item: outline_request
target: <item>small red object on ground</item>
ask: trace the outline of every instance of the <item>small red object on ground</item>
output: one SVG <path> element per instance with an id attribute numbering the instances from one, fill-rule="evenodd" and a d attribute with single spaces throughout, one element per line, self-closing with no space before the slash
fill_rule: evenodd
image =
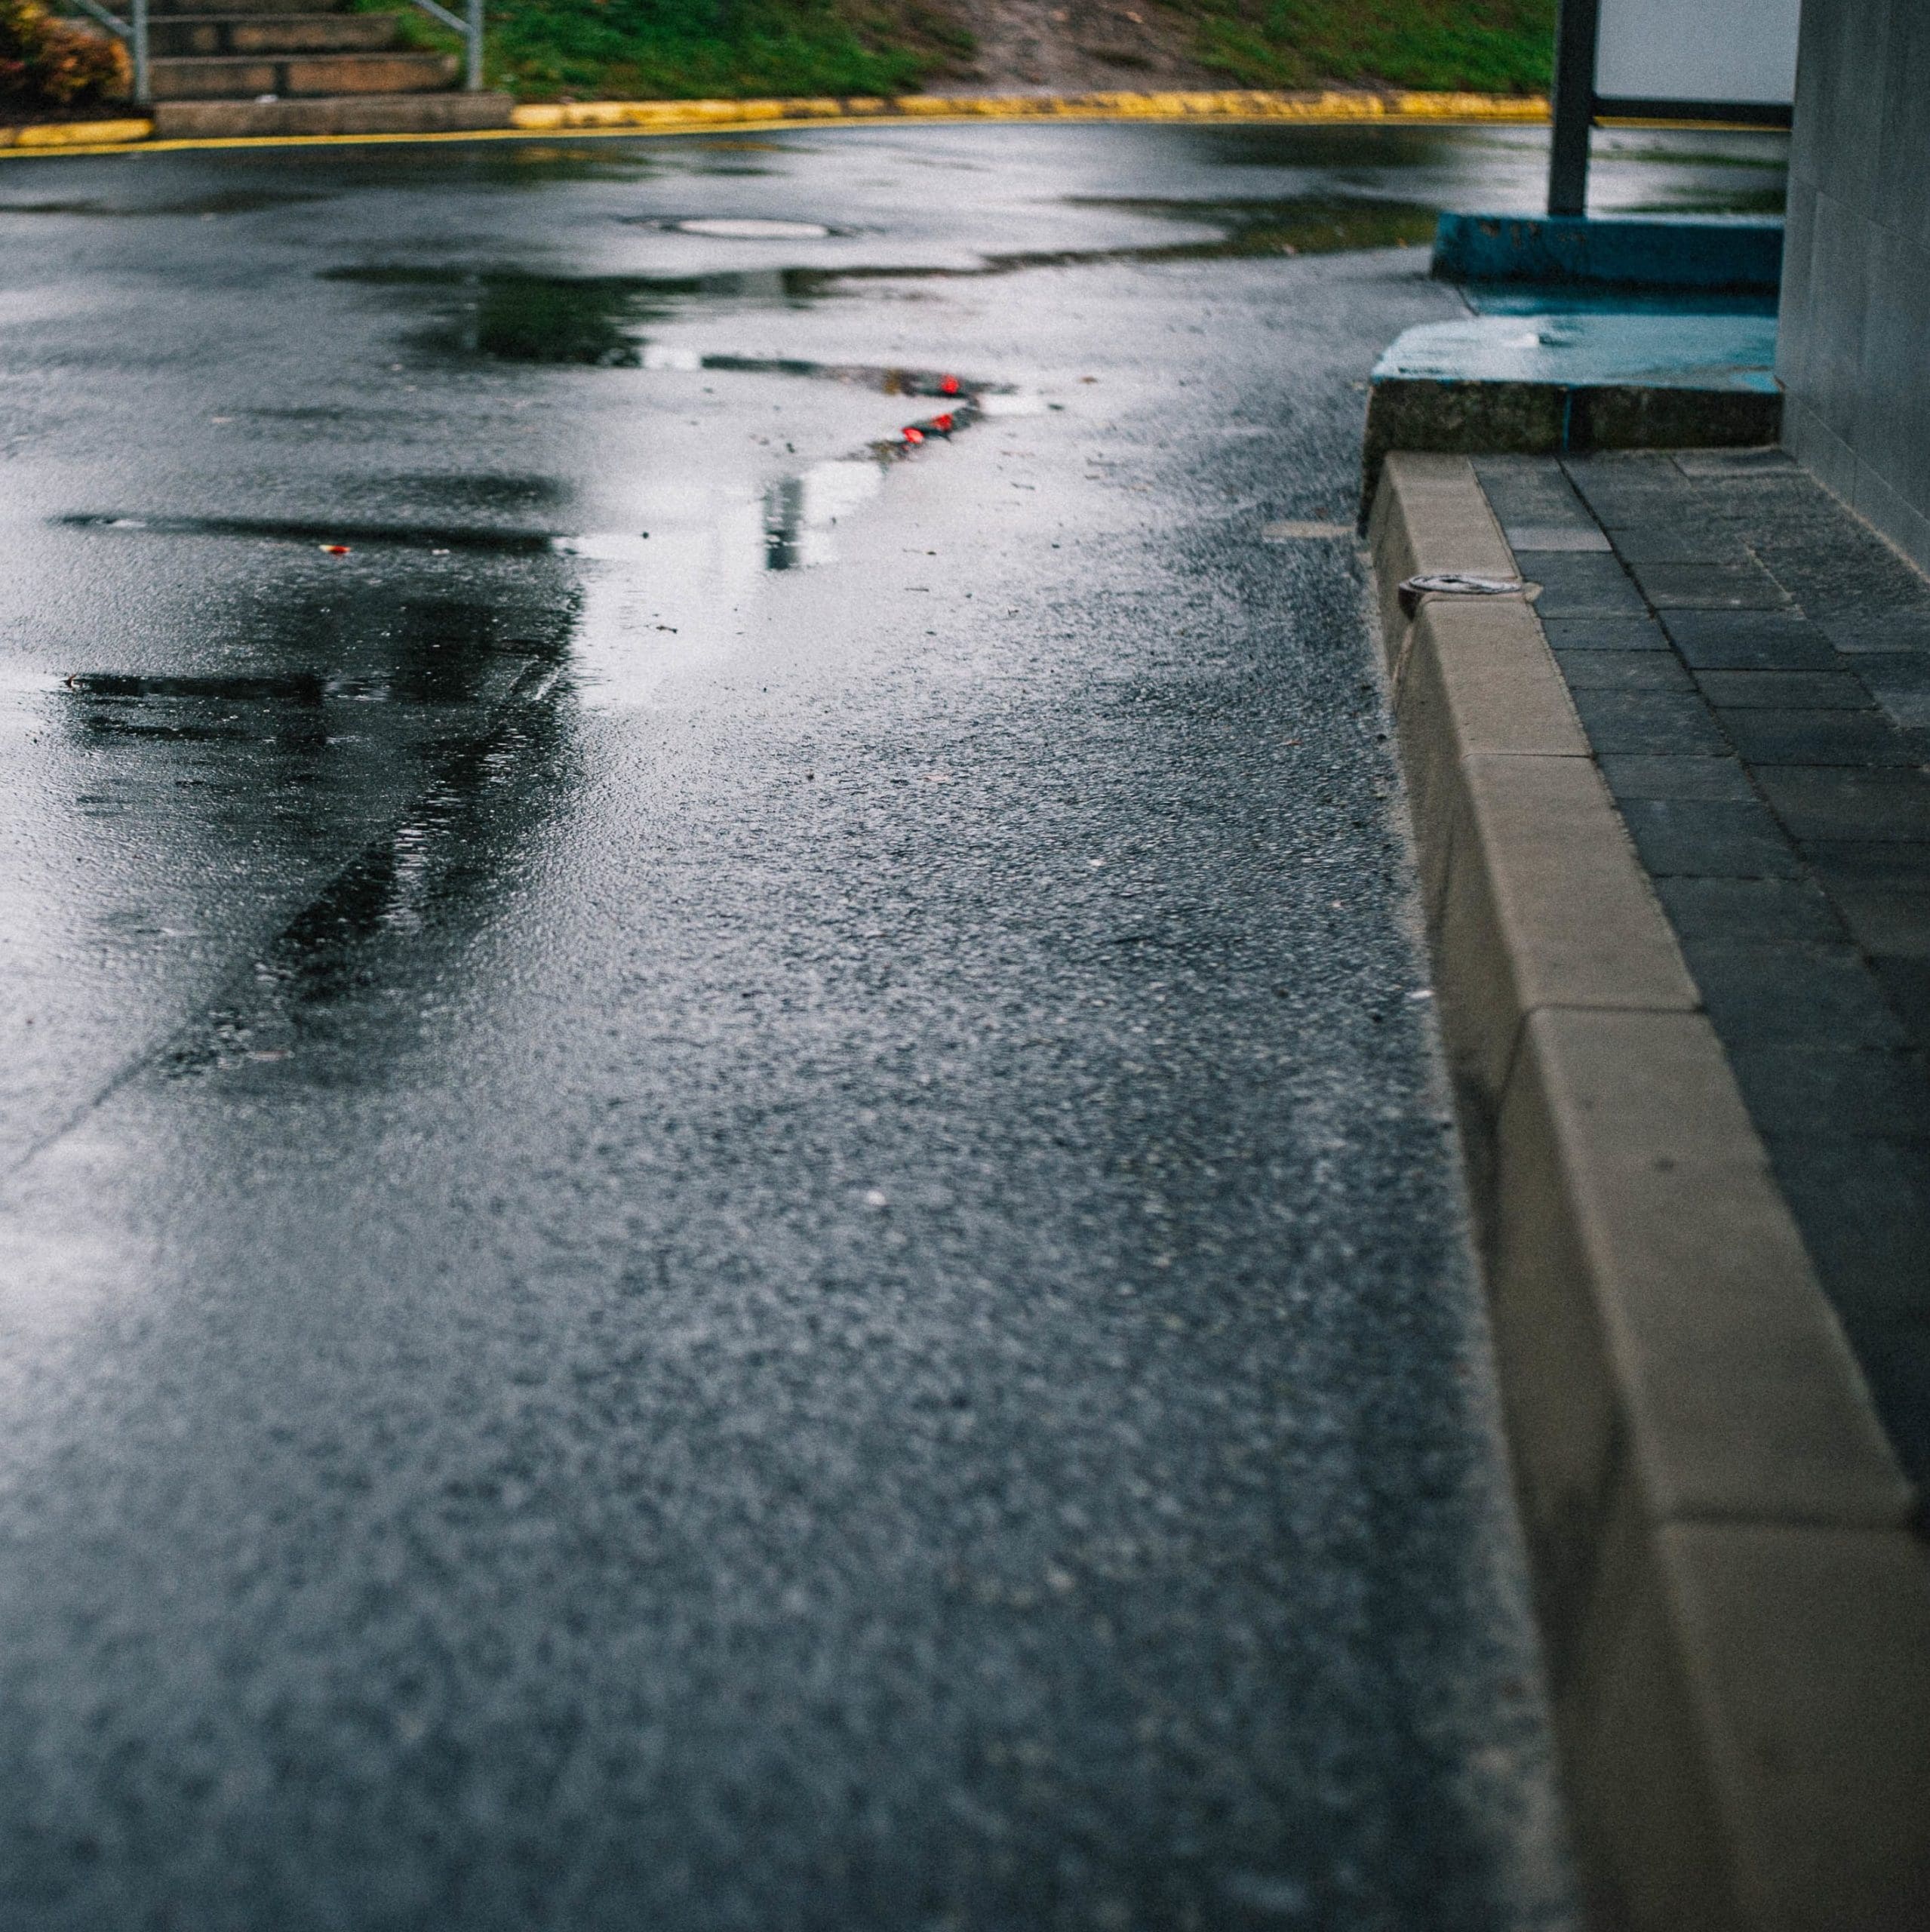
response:
<path id="1" fill-rule="evenodd" d="M 960 386 L 958 380 L 954 375 L 945 374 L 940 378 L 939 388 L 941 393 L 948 395 L 954 395 L 960 392 Z"/>
<path id="2" fill-rule="evenodd" d="M 906 426 L 902 432 L 904 440 L 908 444 L 915 445 L 920 444 L 926 439 L 924 431 L 914 426 Z"/>
<path id="3" fill-rule="evenodd" d="M 320 546 L 324 553 L 333 555 L 346 555 L 351 553 L 349 546 L 343 544 L 334 543 Z"/>

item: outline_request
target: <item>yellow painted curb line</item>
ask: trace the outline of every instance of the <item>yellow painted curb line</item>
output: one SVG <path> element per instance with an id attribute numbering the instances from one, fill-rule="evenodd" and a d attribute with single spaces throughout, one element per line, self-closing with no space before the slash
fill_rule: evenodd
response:
<path id="1" fill-rule="evenodd" d="M 85 147 L 91 149 L 143 142 L 152 134 L 152 122 L 145 117 L 69 123 L 41 124 L 0 128 L 0 149 L 14 149 L 41 151 Z"/>
<path id="2" fill-rule="evenodd" d="M 526 105 L 513 110 L 512 124 L 517 129 L 548 131 L 754 125 L 859 120 L 1086 119 L 1168 121 L 1206 118 L 1329 123 L 1466 121 L 1544 122 L 1548 115 L 1545 99 L 1454 93 L 1377 94 L 1336 90 L 1314 94 L 1224 91 L 1099 93 L 1064 96 L 916 96 L 841 99 L 825 97 L 719 101 L 641 101 Z"/>
<path id="3" fill-rule="evenodd" d="M 883 122 L 1099 121 L 1292 122 L 1301 125 L 1544 123 L 1549 115 L 1544 98 L 1444 92 L 1292 94 L 1230 91 L 1102 93 L 1068 96 L 812 97 L 736 100 L 650 100 L 528 104 L 515 108 L 509 128 L 429 132 L 217 137 L 155 140 L 150 118 L 0 128 L 0 155 L 84 155 L 210 149 L 527 139 L 546 135 L 672 136 L 746 126 L 767 129 Z"/>

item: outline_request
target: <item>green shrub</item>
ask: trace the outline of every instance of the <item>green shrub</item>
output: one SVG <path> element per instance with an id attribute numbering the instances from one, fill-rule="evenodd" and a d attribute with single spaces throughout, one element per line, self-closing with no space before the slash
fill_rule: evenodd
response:
<path id="1" fill-rule="evenodd" d="M 0 0 L 0 100 L 35 106 L 69 106 L 126 97 L 131 91 L 131 65 L 121 42 L 103 32 L 57 19 L 38 0 Z"/>

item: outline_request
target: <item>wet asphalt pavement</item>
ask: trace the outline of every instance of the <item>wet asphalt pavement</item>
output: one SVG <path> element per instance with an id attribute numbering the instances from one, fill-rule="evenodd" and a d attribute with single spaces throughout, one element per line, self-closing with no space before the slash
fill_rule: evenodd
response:
<path id="1" fill-rule="evenodd" d="M 1345 537 L 1263 541 L 1266 522 L 1351 521 L 1366 372 L 1400 328 L 1455 312 L 1415 246 L 1434 205 L 1533 198 L 1535 137 L 1080 128 L 836 129 L 764 138 L 398 146 L 5 163 L 0 177 L 0 1918 L 37 1928 L 910 1928 L 1565 1927 L 1572 1923 L 1539 1689 L 1356 552 Z M 1753 192 L 1772 174 L 1661 168 L 1668 194 Z M 751 219 L 831 233 L 687 233 L 676 223 Z"/>

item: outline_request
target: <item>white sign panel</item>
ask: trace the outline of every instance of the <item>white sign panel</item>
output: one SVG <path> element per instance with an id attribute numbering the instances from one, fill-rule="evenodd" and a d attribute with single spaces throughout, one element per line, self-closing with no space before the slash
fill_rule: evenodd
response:
<path id="1" fill-rule="evenodd" d="M 1596 92 L 1608 98 L 1788 105 L 1793 103 L 1801 0 L 1600 0 Z"/>

